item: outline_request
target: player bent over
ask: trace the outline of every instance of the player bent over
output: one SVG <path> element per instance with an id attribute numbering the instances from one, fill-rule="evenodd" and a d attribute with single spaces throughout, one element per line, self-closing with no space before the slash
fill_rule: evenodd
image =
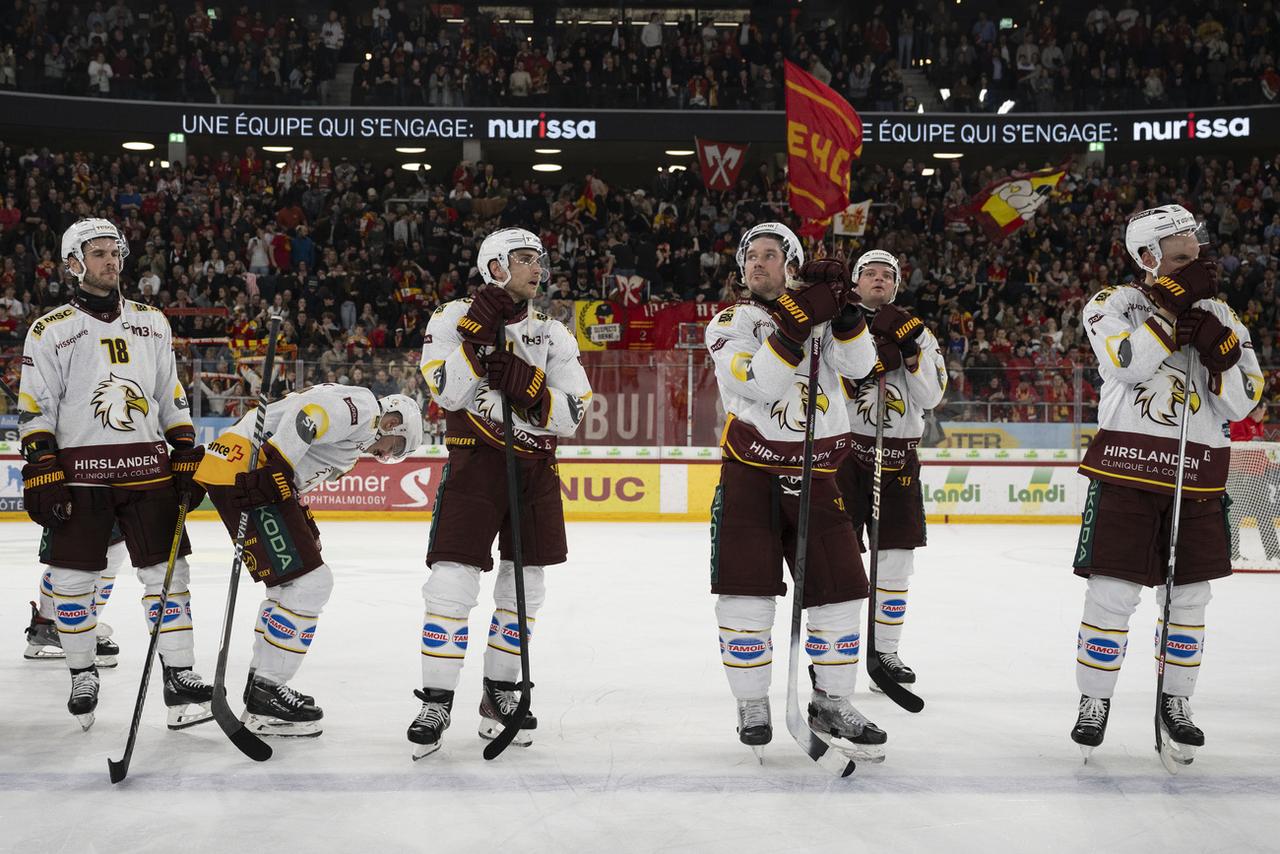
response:
<path id="1" fill-rule="evenodd" d="M 1255 406 L 1264 384 L 1247 330 L 1228 306 L 1217 299 L 1216 266 L 1199 258 L 1202 240 L 1195 217 L 1180 205 L 1166 205 L 1137 213 L 1126 226 L 1126 250 L 1145 275 L 1140 285 L 1104 288 L 1087 303 L 1081 318 L 1103 376 L 1098 431 L 1079 468 L 1090 481 L 1074 563 L 1076 573 L 1088 579 L 1077 653 L 1077 682 L 1082 695 L 1072 737 L 1087 757 L 1103 741 L 1115 685 L 1126 653 L 1129 622 L 1144 586 L 1157 588 L 1157 600 L 1163 608 L 1181 418 L 1189 418 L 1177 555 L 1167 639 L 1165 681 L 1159 703 L 1165 754 L 1175 762 L 1189 764 L 1205 735 L 1192 721 L 1190 703 L 1201 661 L 1210 580 L 1231 575 L 1224 490 L 1231 450 L 1222 423 L 1241 418 Z"/>
<path id="2" fill-rule="evenodd" d="M 95 585 L 94 608 L 99 619 L 95 629 L 95 665 L 100 669 L 115 668 L 118 663 L 119 646 L 111 639 L 112 629 L 101 617 L 113 591 L 114 583 L 119 571 L 129 560 L 127 547 L 118 524 L 112 530 L 106 555 L 107 567 L 98 575 Z M 65 659 L 56 625 L 53 593 L 52 570 L 47 569 L 42 573 L 37 601 L 31 601 L 31 620 L 25 632 L 27 643 L 23 658 L 30 660 Z"/>
<path id="3" fill-rule="evenodd" d="M 114 225 L 103 219 L 84 219 L 73 224 L 63 235 L 60 254 L 66 271 L 76 278 L 70 303 L 44 315 L 31 326 L 25 342 L 19 400 L 25 506 L 32 519 L 44 527 L 39 560 L 49 566 L 49 589 L 58 636 L 73 681 L 68 708 L 86 730 L 93 724 L 100 682 L 95 663 L 99 580 L 107 565 L 108 544 L 118 523 L 144 591 L 143 603 L 148 629 L 159 619 L 158 646 L 163 668 L 164 695 L 171 729 L 210 719 L 211 687 L 195 674 L 187 559 L 190 547 L 184 532 L 174 567 L 165 614 L 157 613 L 178 514 L 179 495 L 189 494 L 192 505 L 203 495 L 190 481 L 204 450 L 196 444 L 186 393 L 178 379 L 169 323 L 160 311 L 122 298 L 119 288 L 122 265 L 129 249 Z"/>
<path id="4" fill-rule="evenodd" d="M 808 610 L 806 650 L 812 659 L 813 696 L 807 711 L 814 732 L 846 741 L 842 747 L 867 760 L 882 759 L 886 735 L 851 705 L 860 654 L 860 610 L 869 590 L 853 529 L 834 476 L 849 444 L 847 410 L 839 398 L 842 377 L 861 378 L 873 369 L 876 351 L 860 314 L 847 321 L 840 312 L 847 296 L 848 270 L 844 263 L 828 260 L 806 263 L 798 238 L 782 223 L 762 223 L 744 233 L 736 255 L 749 298 L 720 312 L 707 326 L 705 340 L 714 362 L 720 397 L 728 417 L 721 440 L 721 476 L 712 507 L 711 591 L 715 594 L 722 658 L 732 693 L 737 698 L 739 739 L 759 754 L 772 735 L 769 699 L 775 597 L 786 594 L 781 565 L 794 562 L 807 398 L 815 394 L 814 462 L 804 590 L 797 592 Z M 809 388 L 810 337 L 822 330 L 817 389 Z"/>
<path id="5" fill-rule="evenodd" d="M 926 544 L 925 517 L 917 447 L 924 430 L 924 413 L 938 404 L 946 388 L 946 364 L 935 337 L 919 318 L 893 304 L 901 279 L 897 257 L 882 250 L 870 250 L 859 257 L 853 271 L 854 285 L 861 299 L 860 306 L 846 306 L 844 313 L 865 312 L 879 357 L 874 372 L 859 384 L 844 380 L 851 430 L 853 452 L 841 465 L 836 479 L 860 539 L 869 528 L 872 508 L 878 380 L 885 373 L 885 391 L 879 540 L 875 602 L 875 649 L 867 651 L 878 658 L 885 671 L 899 684 L 910 685 L 916 681 L 916 673 L 901 661 L 898 652 L 906 614 L 909 581 L 914 569 L 914 550 Z"/>
<path id="6" fill-rule="evenodd" d="M 533 233 L 513 227 L 492 233 L 480 245 L 477 264 L 485 285 L 471 298 L 454 300 L 436 309 L 429 323 L 420 366 L 434 399 L 446 412 L 448 463 L 436 496 L 427 559 L 431 574 L 422 589 L 425 606 L 421 651 L 423 705 L 407 733 L 417 759 L 436 751 L 449 724 L 454 696 L 468 642 L 468 615 L 478 600 L 481 573 L 493 569 L 491 550 L 496 535 L 501 560 L 493 593 L 495 605 L 485 653 L 480 735 L 491 740 L 501 731 L 519 703 L 520 651 L 510 533 L 502 406 L 504 394 L 513 408 L 513 441 L 518 459 L 521 510 L 521 542 L 529 637 L 545 595 L 544 567 L 565 562 L 567 551 L 560 485 L 555 463 L 556 439 L 574 435 L 592 396 L 574 335 L 560 322 L 532 309 L 528 302 L 550 275 L 542 245 Z M 528 747 L 536 720 L 528 715 L 514 743 Z M 495 348 L 498 329 L 505 329 L 506 350 Z"/>
<path id="7" fill-rule="evenodd" d="M 366 387 L 324 383 L 290 394 L 266 407 L 265 434 L 271 437 L 261 448 L 258 469 L 247 470 L 258 412 L 252 410 L 208 446 L 208 451 L 197 472 L 230 535 L 236 536 L 242 511 L 249 513 L 243 563 L 255 580 L 263 581 L 268 591 L 258 610 L 253 654 L 245 692 L 244 722 L 249 730 L 264 736 L 320 736 L 323 713 L 312 698 L 288 686 L 313 640 L 320 615 L 333 589 L 333 576 L 321 553 L 318 527 L 299 496 L 349 471 L 364 453 L 383 463 L 399 462 L 419 447 L 423 437 L 421 412 L 415 401 L 401 393 L 378 398 Z"/>

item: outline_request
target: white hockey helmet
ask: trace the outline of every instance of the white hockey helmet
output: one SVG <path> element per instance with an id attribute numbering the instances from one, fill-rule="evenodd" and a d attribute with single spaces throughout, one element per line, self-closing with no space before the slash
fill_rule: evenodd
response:
<path id="1" fill-rule="evenodd" d="M 861 254 L 854 265 L 852 276 L 855 287 L 863 271 L 872 263 L 884 264 L 892 270 L 894 283 L 894 290 L 888 301 L 893 302 L 901 282 L 901 270 L 896 256 L 885 250 L 874 249 Z"/>
<path id="2" fill-rule="evenodd" d="M 1130 218 L 1126 226 L 1125 241 L 1127 252 L 1140 268 L 1154 275 L 1162 259 L 1161 238 L 1177 235 L 1194 235 L 1201 246 L 1208 243 L 1207 229 L 1183 205 L 1169 204 L 1141 211 Z M 1141 254 L 1145 248 L 1154 256 L 1154 264 L 1149 266 L 1142 261 Z"/>
<path id="3" fill-rule="evenodd" d="M 378 399 L 380 411 L 375 441 L 386 436 L 399 436 L 404 438 L 405 446 L 400 453 L 379 458 L 379 462 L 386 463 L 399 462 L 415 451 L 422 443 L 424 434 L 422 412 L 416 401 L 404 394 L 391 394 Z M 382 428 L 382 417 L 392 413 L 400 415 L 401 423 L 394 428 Z"/>
<path id="4" fill-rule="evenodd" d="M 116 226 L 108 220 L 100 218 L 86 218 L 76 222 L 66 229 L 62 237 L 60 260 L 66 270 L 82 282 L 85 271 L 85 261 L 83 251 L 84 244 L 94 239 L 106 237 L 114 239 L 119 249 L 122 263 L 129 253 L 129 247 Z M 81 272 L 75 273 L 67 264 L 68 257 L 74 257 L 80 262 Z"/>
<path id="5" fill-rule="evenodd" d="M 781 241 L 786 257 L 786 265 L 794 264 L 798 268 L 804 264 L 805 258 L 801 242 L 792 230 L 780 222 L 765 222 L 754 226 L 742 235 L 735 257 L 741 274 L 745 280 L 746 272 L 745 267 L 747 251 L 751 243 L 761 237 L 772 237 Z"/>
<path id="6" fill-rule="evenodd" d="M 538 253 L 538 262 L 540 269 L 540 283 L 545 284 L 550 280 L 550 267 L 545 250 L 538 236 L 526 230 L 518 228 L 507 228 L 492 233 L 483 240 L 478 250 L 477 263 L 481 277 L 486 284 L 503 286 L 510 277 L 510 253 L 520 249 L 532 249 Z M 490 271 L 489 266 L 490 260 L 497 260 L 500 267 L 506 274 L 502 281 L 495 280 Z"/>

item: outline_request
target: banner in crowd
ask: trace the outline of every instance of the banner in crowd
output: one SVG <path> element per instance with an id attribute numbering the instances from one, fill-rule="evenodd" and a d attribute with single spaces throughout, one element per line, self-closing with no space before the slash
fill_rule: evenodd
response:
<path id="1" fill-rule="evenodd" d="M 698 154 L 703 182 L 708 190 L 727 191 L 733 187 L 745 162 L 749 144 L 739 144 L 709 141 L 695 137 L 695 144 Z"/>
<path id="2" fill-rule="evenodd" d="M 1029 173 L 1014 173 L 1008 177 L 991 183 L 965 207 L 949 212 L 950 219 L 965 218 L 975 221 L 983 230 L 990 241 L 997 242 L 1011 235 L 1034 218 L 1037 210 L 1045 204 L 1066 174 L 1066 166 L 1062 165 Z"/>
<path id="3" fill-rule="evenodd" d="M 648 280 L 638 275 L 612 275 L 614 284 L 610 299 L 623 306 L 640 305 L 649 301 L 650 288 Z"/>
<path id="4" fill-rule="evenodd" d="M 675 349 L 680 339 L 680 324 L 685 323 L 707 323 L 726 303 L 701 303 L 685 301 L 670 303 L 623 303 L 615 290 L 615 300 L 576 300 L 573 304 L 573 327 L 581 351 L 620 350 L 646 351 Z"/>
<path id="5" fill-rule="evenodd" d="M 871 200 L 864 201 L 850 204 L 845 210 L 835 216 L 834 221 L 834 231 L 836 235 L 845 236 L 864 236 L 869 220 Z"/>
<path id="6" fill-rule="evenodd" d="M 848 204 L 851 163 L 862 154 L 862 122 L 853 107 L 835 91 L 787 60 L 785 64 L 789 200 L 791 208 L 801 217 L 818 220 L 829 218 L 844 210 Z"/>

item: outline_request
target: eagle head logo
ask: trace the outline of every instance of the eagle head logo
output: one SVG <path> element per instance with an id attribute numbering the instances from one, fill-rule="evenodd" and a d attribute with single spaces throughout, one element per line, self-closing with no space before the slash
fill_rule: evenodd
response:
<path id="1" fill-rule="evenodd" d="M 1178 426 L 1178 418 L 1180 407 L 1186 404 L 1188 397 L 1184 372 L 1171 367 L 1164 363 L 1150 379 L 1135 385 L 1135 404 L 1139 409 L 1142 416 L 1160 425 L 1174 427 Z M 1201 408 L 1201 399 L 1193 383 L 1190 392 L 1190 407 L 1193 414 Z"/>
<path id="2" fill-rule="evenodd" d="M 804 382 L 796 382 L 794 386 L 798 393 L 795 397 L 789 396 L 785 399 L 777 401 L 772 405 L 770 413 L 772 417 L 776 418 L 780 427 L 796 432 L 803 433 L 805 429 L 805 415 L 807 411 L 809 400 L 809 385 Z M 819 385 L 815 402 L 815 410 L 824 413 L 829 409 L 829 399 Z M 794 412 L 793 404 L 799 404 Z"/>
<path id="3" fill-rule="evenodd" d="M 94 415 L 99 418 L 104 426 L 118 431 L 129 432 L 136 429 L 133 421 L 135 412 L 139 412 L 145 417 L 149 411 L 149 404 L 137 383 L 130 379 L 118 377 L 112 372 L 108 378 L 98 384 L 91 399 Z"/>
<path id="4" fill-rule="evenodd" d="M 859 385 L 855 398 L 855 407 L 857 415 L 865 425 L 874 425 L 874 414 L 876 403 L 878 384 L 873 382 L 865 382 Z M 885 382 L 885 405 L 884 428 L 890 428 L 892 421 L 892 413 L 896 412 L 900 417 L 905 415 L 906 405 L 901 392 L 894 384 Z"/>

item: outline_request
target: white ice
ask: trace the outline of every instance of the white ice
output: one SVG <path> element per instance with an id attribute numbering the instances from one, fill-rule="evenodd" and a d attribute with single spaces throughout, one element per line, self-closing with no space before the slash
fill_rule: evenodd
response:
<path id="1" fill-rule="evenodd" d="M 926 710 L 913 717 L 859 685 L 859 705 L 890 734 L 887 761 L 841 781 L 827 776 L 799 751 L 783 726 L 789 606 L 779 606 L 773 696 L 776 731 L 763 766 L 736 740 L 734 704 L 721 671 L 708 580 L 708 533 L 706 525 L 571 524 L 569 564 L 549 570 L 549 593 L 532 648 L 536 742 L 485 763 L 475 731 L 483 644 L 472 643 L 446 744 L 439 754 L 413 764 L 404 731 L 416 713 L 426 524 L 321 521 L 324 547 L 338 583 L 296 684 L 325 707 L 325 732 L 318 740 L 274 742 L 275 758 L 259 766 L 239 755 L 212 722 L 180 733 L 166 730 L 158 679 L 154 677 L 130 777 L 111 786 L 105 762 L 123 750 L 146 643 L 136 580 L 122 574 L 105 615 L 122 649 L 120 668 L 105 672 L 96 725 L 84 734 L 65 709 L 69 680 L 62 662 L 24 662 L 22 632 L 37 584 L 36 529 L 26 522 L 0 525 L 0 637 L 10 651 L 0 657 L 0 850 L 32 852 L 248 851 L 377 852 L 466 850 L 664 852 L 864 851 L 1275 851 L 1280 849 L 1280 679 L 1273 643 L 1279 576 L 1246 575 L 1216 583 L 1208 615 L 1208 646 L 1193 709 L 1208 738 L 1194 764 L 1171 778 L 1152 749 L 1154 596 L 1143 596 L 1105 743 L 1086 767 L 1067 735 L 1075 715 L 1074 656 L 1084 585 L 1069 569 L 1075 531 L 1069 526 L 933 526 L 913 583 L 902 656 L 918 671 Z M 220 525 L 202 520 L 191 523 L 198 670 L 213 675 L 232 550 Z M 260 590 L 247 579 L 240 584 L 229 692 L 237 708 Z M 483 600 L 472 616 L 472 636 L 484 638 L 491 606 Z"/>

